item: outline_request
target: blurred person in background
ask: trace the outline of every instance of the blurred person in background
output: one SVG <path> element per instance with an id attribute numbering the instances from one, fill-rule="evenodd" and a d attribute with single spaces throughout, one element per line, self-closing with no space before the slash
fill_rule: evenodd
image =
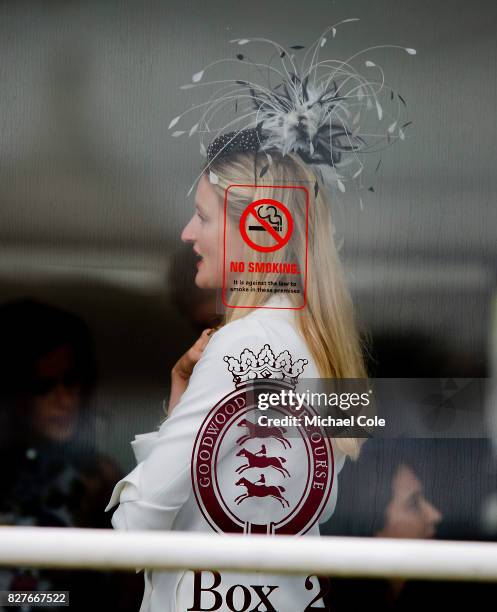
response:
<path id="1" fill-rule="evenodd" d="M 322 530 L 325 535 L 418 539 L 431 539 L 439 536 L 443 523 L 450 520 L 432 500 L 436 488 L 443 486 L 440 479 L 450 479 L 446 464 L 442 462 L 438 446 L 442 440 L 430 439 L 372 439 L 367 441 L 357 462 L 347 462 L 344 468 L 335 513 Z M 330 581 L 329 596 L 330 609 L 337 612 L 363 609 L 367 607 L 380 610 L 413 611 L 422 608 L 429 609 L 442 602 L 445 609 L 462 610 L 474 603 L 474 598 L 489 595 L 495 596 L 493 585 L 458 582 L 433 582 L 413 580 L 387 579 L 336 578 L 332 577 Z"/>
<path id="2" fill-rule="evenodd" d="M 21 299 L 0 306 L 0 406 L 1 412 L 0 469 L 2 488 L 0 499 L 0 524 L 47 527 L 79 527 L 106 528 L 110 526 L 103 512 L 107 498 L 119 473 L 116 463 L 109 457 L 98 453 L 95 447 L 95 412 L 90 402 L 96 379 L 96 365 L 91 335 L 85 323 L 75 315 L 52 306 L 29 299 Z M 54 571 L 13 568 L 0 568 L 0 588 L 6 590 L 70 590 L 70 609 L 79 610 L 87 609 L 89 596 L 97 588 L 106 589 L 116 578 L 112 574 L 97 572 Z M 127 595 L 132 597 L 133 576 Z M 114 598 L 113 607 L 119 609 Z"/>
<path id="3" fill-rule="evenodd" d="M 396 538 L 433 538 L 443 515 L 425 496 L 424 487 L 425 476 L 424 469 L 429 458 L 427 445 L 421 440 L 407 440 L 373 439 L 367 441 L 357 462 L 348 462 L 344 469 L 345 478 L 339 492 L 334 516 L 323 528 L 323 533 L 330 535 Z M 359 609 L 364 606 L 385 610 L 409 610 L 413 597 L 412 583 L 401 580 L 339 579 L 332 578 L 329 592 L 330 608 L 337 611 Z M 416 597 L 416 606 L 420 602 Z"/>

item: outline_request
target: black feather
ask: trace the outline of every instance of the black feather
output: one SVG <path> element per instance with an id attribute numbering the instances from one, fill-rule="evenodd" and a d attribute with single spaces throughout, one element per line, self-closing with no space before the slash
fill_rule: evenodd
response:
<path id="1" fill-rule="evenodd" d="M 374 193 L 375 191 L 373 187 L 372 186 L 368 188 L 368 192 L 369 191 Z"/>
<path id="2" fill-rule="evenodd" d="M 314 190 L 315 198 L 317 198 L 319 192 L 319 188 L 317 180 L 314 185 Z"/>
<path id="3" fill-rule="evenodd" d="M 294 45 L 289 48 L 296 50 L 304 49 L 305 47 L 306 46 L 298 45 Z"/>
<path id="4" fill-rule="evenodd" d="M 268 164 L 262 168 L 260 172 L 259 177 L 261 178 L 265 175 L 269 168 L 269 164 Z"/>
<path id="5" fill-rule="evenodd" d="M 309 100 L 307 88 L 308 84 L 309 76 L 308 74 L 304 79 L 302 83 L 302 88 L 304 102 Z"/>
<path id="6" fill-rule="evenodd" d="M 399 94 L 397 94 L 399 98 L 405 107 L 406 106 L 407 106 L 406 102 L 403 97 Z"/>
<path id="7" fill-rule="evenodd" d="M 236 56 L 238 60 L 244 60 L 244 55 L 240 54 L 237 54 Z"/>
<path id="8" fill-rule="evenodd" d="M 259 109 L 261 105 L 259 101 L 256 98 L 255 92 L 253 88 L 249 88 L 250 93 L 255 109 L 257 110 Z"/>

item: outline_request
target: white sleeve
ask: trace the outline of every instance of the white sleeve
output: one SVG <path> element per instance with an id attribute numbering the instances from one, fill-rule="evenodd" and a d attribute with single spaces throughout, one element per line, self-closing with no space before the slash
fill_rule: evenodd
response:
<path id="1" fill-rule="evenodd" d="M 171 529 L 176 516 L 192 492 L 190 469 L 194 444 L 197 433 L 207 414 L 217 402 L 234 389 L 233 379 L 223 359 L 225 355 L 239 356 L 245 347 L 259 351 L 267 339 L 263 327 L 255 321 L 245 321 L 242 328 L 240 320 L 223 328 L 213 336 L 195 367 L 188 386 L 172 414 L 162 425 L 158 431 L 138 436 L 132 444 L 138 464 L 130 473 L 116 484 L 106 511 L 120 503 L 112 518 L 112 526 L 117 529 Z"/>

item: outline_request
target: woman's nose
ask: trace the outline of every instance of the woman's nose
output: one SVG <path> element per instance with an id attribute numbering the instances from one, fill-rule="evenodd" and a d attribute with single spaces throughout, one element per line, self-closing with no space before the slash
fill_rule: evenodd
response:
<path id="1" fill-rule="evenodd" d="M 59 383 L 54 390 L 54 397 L 56 401 L 59 408 L 68 409 L 72 409 L 78 404 L 79 400 L 79 391 L 77 388 L 67 387 L 66 385 Z"/>
<path id="2" fill-rule="evenodd" d="M 439 523 L 442 519 L 442 515 L 440 511 L 428 501 L 426 501 L 425 510 L 426 514 L 428 517 L 430 522 L 435 525 Z"/>
<path id="3" fill-rule="evenodd" d="M 193 216 L 184 228 L 181 234 L 181 240 L 184 242 L 195 242 L 195 238 L 193 224 L 194 219 Z"/>

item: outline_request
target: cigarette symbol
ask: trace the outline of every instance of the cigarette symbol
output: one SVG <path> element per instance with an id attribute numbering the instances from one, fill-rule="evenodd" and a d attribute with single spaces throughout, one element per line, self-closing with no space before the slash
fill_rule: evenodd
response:
<path id="1" fill-rule="evenodd" d="M 280 232 L 282 231 L 282 224 L 283 220 L 276 207 L 271 205 L 269 206 L 261 205 L 257 210 L 257 215 L 260 219 L 265 220 L 270 224 L 275 231 Z M 252 231 L 268 231 L 265 227 L 261 225 L 249 225 L 248 229 Z M 262 211 L 266 207 L 266 214 L 264 215 Z"/>

